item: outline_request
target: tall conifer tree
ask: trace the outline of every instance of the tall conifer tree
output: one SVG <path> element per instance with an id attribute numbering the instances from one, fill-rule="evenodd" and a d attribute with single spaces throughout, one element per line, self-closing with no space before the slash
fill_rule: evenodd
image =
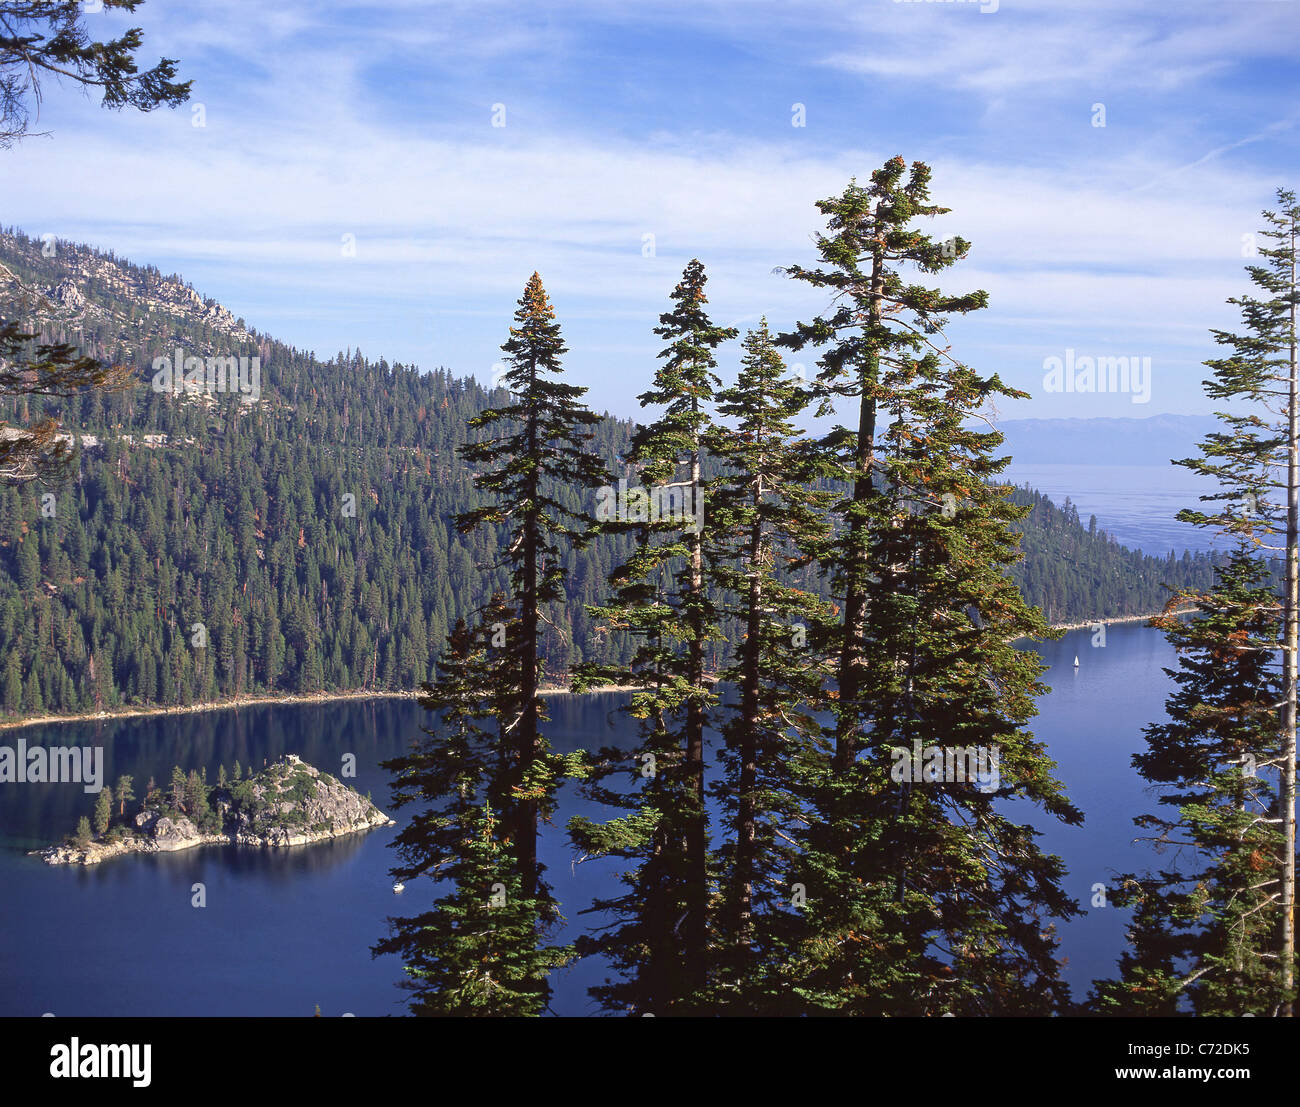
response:
<path id="1" fill-rule="evenodd" d="M 1175 840 L 1184 847 L 1179 863 L 1143 877 L 1126 874 L 1118 900 L 1136 907 L 1119 981 L 1100 982 L 1093 995 L 1096 1010 L 1127 1013 L 1189 1009 L 1199 1013 L 1292 1012 L 1295 990 L 1295 869 L 1298 505 L 1300 494 L 1300 379 L 1297 372 L 1297 262 L 1300 250 L 1300 207 L 1293 192 L 1279 189 L 1277 211 L 1264 211 L 1262 263 L 1246 266 L 1252 281 L 1265 295 L 1231 298 L 1242 314 L 1243 332 L 1211 331 L 1228 355 L 1208 360 L 1207 396 L 1225 405 L 1218 415 L 1224 429 L 1206 436 L 1198 455 L 1175 462 L 1218 483 L 1218 491 L 1201 497 L 1204 507 L 1179 512 L 1179 519 L 1232 536 L 1237 546 L 1211 589 L 1180 592 L 1197 607 L 1190 623 L 1167 617 L 1157 622 L 1181 654 L 1180 669 L 1171 674 L 1179 686 L 1166 707 L 1172 722 L 1147 729 L 1148 751 L 1133 760 L 1143 777 L 1162 790 L 1161 803 L 1177 807 L 1178 815 L 1147 815 L 1138 820 L 1161 846 Z M 1279 596 L 1266 553 L 1281 553 L 1283 577 Z"/>
<path id="2" fill-rule="evenodd" d="M 1279 639 L 1282 673 L 1282 736 L 1280 802 L 1284 841 L 1282 856 L 1279 949 L 1285 1014 L 1290 1015 L 1295 982 L 1297 679 L 1300 620 L 1300 364 L 1298 360 L 1297 309 L 1300 305 L 1297 264 L 1300 259 L 1300 208 L 1293 190 L 1278 189 L 1278 210 L 1261 212 L 1267 226 L 1259 235 L 1272 244 L 1258 247 L 1263 263 L 1246 267 L 1252 281 L 1265 295 L 1238 297 L 1228 301 L 1241 309 L 1244 334 L 1213 330 L 1215 342 L 1230 349 L 1229 356 L 1206 362 L 1215 374 L 1205 385 L 1211 398 L 1228 402 L 1245 401 L 1249 410 L 1222 413 L 1229 434 L 1206 441 L 1202 459 L 1188 459 L 1181 464 L 1225 482 L 1225 499 L 1241 494 L 1237 456 L 1248 464 L 1264 460 L 1267 476 L 1248 505 L 1271 523 L 1266 532 L 1280 538 L 1280 544 L 1260 542 L 1282 552 L 1285 578 Z M 1200 522 L 1196 512 L 1185 517 Z"/>
<path id="3" fill-rule="evenodd" d="M 534 272 L 519 302 L 509 340 L 502 346 L 509 366 L 501 381 L 513 400 L 504 407 L 486 409 L 469 421 L 471 429 L 486 433 L 460 449 L 467 462 L 489 466 L 475 477 L 475 486 L 493 496 L 496 502 L 459 515 L 456 523 L 463 533 L 484 525 L 505 526 L 509 537 L 503 555 L 511 586 L 511 619 L 500 624 L 508 660 L 503 676 L 510 696 L 499 703 L 507 718 L 502 730 L 508 775 L 503 792 L 505 832 L 519 861 L 521 885 L 527 898 L 550 902 L 537 857 L 539 822 L 553 813 L 561 759 L 555 758 L 542 731 L 545 707 L 538 693 L 543 677 L 540 647 L 546 605 L 562 600 L 566 551 L 587 541 L 588 520 L 573 505 L 584 501 L 583 491 L 603 485 L 608 478 L 602 461 L 590 450 L 591 428 L 601 420 L 580 402 L 587 389 L 555 380 L 562 373 L 560 358 L 567 350 L 541 278 Z"/>
<path id="4" fill-rule="evenodd" d="M 625 978 L 596 991 L 604 1002 L 658 1014 L 698 1009 L 707 982 L 709 877 L 704 745 L 705 722 L 715 698 L 704 668 L 708 643 L 718 636 L 718 610 L 706 582 L 704 453 L 712 422 L 709 406 L 718 381 L 714 350 L 738 332 L 714 324 L 707 315 L 704 266 L 692 259 L 672 294 L 673 310 L 662 314 L 654 333 L 667 340 L 652 388 L 639 397 L 641 404 L 662 409 L 654 421 L 638 429 L 626 459 L 644 484 L 626 518 L 602 523 L 606 530 L 634 531 L 639 545 L 611 578 L 614 594 L 609 604 L 592 610 L 593 618 L 642 638 L 629 667 L 589 667 L 575 687 L 606 679 L 637 688 L 628 710 L 639 722 L 642 740 L 630 767 L 624 751 L 603 750 L 594 773 L 593 795 L 634 813 L 601 827 L 584 818 L 570 821 L 572 838 L 584 853 L 616 855 L 641 862 L 627 876 L 628 893 L 601 906 L 624 918 L 625 924 L 586 949 L 607 955 Z M 602 782 L 612 773 L 631 771 L 632 791 L 610 790 Z"/>
<path id="5" fill-rule="evenodd" d="M 1182 1012 L 1203 1015 L 1272 1014 L 1280 1010 L 1287 996 L 1278 957 L 1284 829 L 1278 816 L 1277 780 L 1281 764 L 1280 675 L 1274 659 L 1279 607 L 1267 564 L 1251 551 L 1248 537 L 1221 569 L 1214 588 L 1199 594 L 1179 593 L 1177 602 L 1195 601 L 1197 611 L 1190 620 L 1169 614 L 1155 621 L 1179 652 L 1179 668 L 1168 672 L 1177 686 L 1165 705 L 1169 721 L 1146 727 L 1147 750 L 1133 757 L 1135 768 L 1159 793 L 1162 810 L 1134 819 L 1166 859 L 1161 868 L 1143 875 L 1119 876 L 1111 905 L 1135 910 L 1118 978 L 1095 984 L 1089 1007 L 1100 1014 L 1166 1016 Z"/>
<path id="6" fill-rule="evenodd" d="M 764 319 L 745 339 L 743 362 L 735 385 L 718 393 L 719 424 L 710 436 L 710 452 L 721 472 L 709 485 L 709 562 L 724 614 L 743 628 L 737 650 L 719 678 L 737 690 L 721 711 L 725 771 L 712 789 L 731 826 L 731 840 L 718 851 L 720 908 L 714 921 L 715 1010 L 746 1015 L 790 1011 L 790 996 L 778 974 L 797 929 L 799 864 L 791 829 L 808 821 L 808 811 L 799 803 L 797 782 L 802 766 L 814 758 L 827 669 L 814 647 L 830 617 L 829 604 L 790 582 L 794 572 L 806 565 L 809 550 L 820 548 L 829 534 L 825 510 L 835 493 L 812 487 L 828 470 L 793 424 L 809 403 L 807 390 L 787 375 Z"/>
<path id="7" fill-rule="evenodd" d="M 392 873 L 416 894 L 422 877 L 438 882 L 446 890 L 426 912 L 390 920 L 390 936 L 374 946 L 373 954 L 398 954 L 403 962 L 413 1015 L 541 1014 L 548 996 L 547 972 L 568 960 L 572 949 L 543 945 L 538 939 L 545 926 L 536 901 L 524 895 L 516 859 L 503 839 L 495 810 L 505 805 L 507 735 L 501 734 L 510 660 L 505 648 L 493 645 L 494 630 L 510 613 L 499 595 L 483 610 L 483 624 L 473 630 L 458 620 L 438 667 L 437 679 L 425 685 L 419 704 L 436 715 L 436 725 L 426 728 L 407 754 L 382 765 L 394 774 L 393 807 L 422 804 L 393 842 L 403 861 Z"/>
<path id="8" fill-rule="evenodd" d="M 995 804 L 1000 797 L 1024 797 L 1067 823 L 1082 819 L 1051 776 L 1052 763 L 1024 725 L 1035 713 L 1042 662 L 1012 645 L 1014 638 L 1047 634 L 1041 614 L 1027 606 L 1005 574 L 1018 555 L 1015 525 L 1024 514 L 994 480 L 1008 459 L 994 457 L 1001 435 L 971 427 L 999 396 L 1019 396 L 996 377 L 982 377 L 952 357 L 943 331 L 948 317 L 984 307 L 985 292 L 951 295 L 906 280 L 900 266 L 937 273 L 965 256 L 969 245 L 958 236 L 939 243 L 910 224 L 947 211 L 929 202 L 929 168 L 895 158 L 860 186 L 818 204 L 830 227 L 817 241 L 824 269 L 790 268 L 791 276 L 833 293 L 833 309 L 781 338 L 789 347 L 824 346 L 817 381 L 824 415 L 845 399 L 856 401 L 857 430 L 838 427 L 822 441 L 828 460 L 838 465 L 850 492 L 837 506 L 839 532 L 821 558 L 844 603 L 837 652 L 832 755 L 809 786 L 808 799 L 818 816 L 804 834 L 808 897 L 806 938 L 789 970 L 811 1009 L 861 1013 L 991 1013 L 1058 1009 L 1068 999 L 1058 976 L 1051 922 L 1076 910 L 1058 886 L 1063 866 L 1034 845 L 1035 832 L 1008 819 Z M 969 779 L 981 753 L 984 783 Z"/>
<path id="9" fill-rule="evenodd" d="M 563 598 L 565 555 L 589 539 L 581 508 L 585 490 L 604 483 L 604 467 L 589 447 L 597 417 L 579 402 L 586 389 L 555 381 L 566 349 L 541 279 L 535 272 L 524 289 L 504 351 L 510 365 L 502 381 L 513 402 L 484 410 L 468 421 L 481 436 L 460 448 L 467 462 L 484 466 L 474 480 L 494 501 L 456 517 L 462 533 L 487 525 L 504 529 L 503 562 L 487 570 L 504 570 L 511 586 L 509 596 L 498 594 L 482 613 L 476 633 L 458 626 L 440 680 L 426 687 L 425 706 L 443 712 L 451 732 L 445 740 L 437 734 L 388 766 L 397 772 L 397 803 L 421 798 L 433 805 L 397 839 L 406 864 L 394 872 L 400 878 L 418 876 L 445 863 L 455 888 L 427 916 L 396 921 L 394 934 L 375 951 L 402 953 L 418 993 L 415 1009 L 432 1011 L 478 1009 L 498 1013 L 540 1014 L 550 993 L 545 972 L 566 960 L 569 951 L 545 945 L 546 932 L 558 922 L 558 909 L 536 854 L 541 825 L 553 814 L 560 779 L 582 772 L 578 755 L 554 755 L 543 732 L 541 641 L 547 606 Z M 494 719 L 495 731 L 488 745 L 479 719 Z M 481 978 L 469 978 L 476 965 L 483 966 Z"/>

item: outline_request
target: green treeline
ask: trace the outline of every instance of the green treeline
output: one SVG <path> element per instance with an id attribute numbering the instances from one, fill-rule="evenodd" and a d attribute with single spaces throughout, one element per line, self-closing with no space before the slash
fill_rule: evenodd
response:
<path id="1" fill-rule="evenodd" d="M 135 366 L 143 383 L 126 393 L 92 392 L 72 400 L 0 397 L 0 419 L 23 425 L 48 412 L 68 431 L 97 440 L 81 446 L 70 481 L 0 488 L 0 703 L 5 715 L 84 712 L 128 705 L 183 705 L 248 694 L 412 689 L 427 679 L 451 629 L 509 583 L 503 570 L 493 569 L 507 530 L 492 525 L 459 535 L 453 516 L 490 503 L 473 482 L 479 467 L 457 453 L 476 434 L 469 421 L 505 396 L 472 381 L 343 353 L 325 363 L 264 336 L 168 313 L 148 297 L 163 276 L 113 258 L 142 294 L 92 275 L 76 285 L 85 301 L 76 328 L 43 326 L 41 340 L 68 339 L 100 359 Z M 1164 605 L 1165 587 L 1196 587 L 1209 582 L 1210 562 L 1203 555 L 1172 562 L 1126 550 L 1039 495 L 1017 489 L 1012 500 L 1034 506 L 1023 522 L 1025 559 L 1006 568 L 1029 600 L 1059 622 L 1151 612 Z M 596 634 L 585 609 L 609 598 L 609 573 L 630 556 L 631 537 L 609 532 L 577 551 L 559 542 L 562 599 L 548 603 L 538 650 L 553 675 L 586 663 L 628 660 L 635 643 L 620 631 Z M 261 399 L 248 405 L 232 394 L 178 398 L 149 388 L 153 358 L 173 355 L 178 343 L 189 353 L 260 357 Z M 111 257 L 73 246 L 44 258 L 40 241 L 9 231 L 0 258 L 30 289 L 55 288 L 89 258 Z M 614 480 L 636 476 L 625 462 L 635 426 L 607 416 L 592 424 L 589 448 Z M 594 517 L 597 494 L 560 482 L 551 492 L 572 510 Z M 718 672 L 738 630 L 725 627 L 723 640 L 705 648 L 706 668 Z M 810 568 L 793 568 L 790 579 L 825 598 L 829 584 Z"/>

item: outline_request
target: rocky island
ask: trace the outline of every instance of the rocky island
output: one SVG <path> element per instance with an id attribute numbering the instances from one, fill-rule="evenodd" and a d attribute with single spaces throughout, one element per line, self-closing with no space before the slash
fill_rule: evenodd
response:
<path id="1" fill-rule="evenodd" d="M 126 802 L 134 798 L 131 777 L 121 778 L 115 789 L 104 789 L 96 809 L 94 833 L 87 817 L 64 843 L 31 852 L 51 865 L 68 864 L 94 865 L 108 858 L 134 852 L 172 852 L 210 844 L 265 847 L 302 845 L 391 824 L 393 820 L 357 791 L 290 754 L 257 773 L 243 779 L 237 762 L 233 777 L 228 779 L 223 765 L 218 783 L 209 787 L 205 774 L 173 772 L 169 788 L 158 788 L 151 780 L 142 807 L 132 815 L 126 815 Z"/>

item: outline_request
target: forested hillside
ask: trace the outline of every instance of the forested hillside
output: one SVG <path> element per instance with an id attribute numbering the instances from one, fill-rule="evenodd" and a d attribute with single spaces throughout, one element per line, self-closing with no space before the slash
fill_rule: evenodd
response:
<path id="1" fill-rule="evenodd" d="M 1161 607 L 1169 597 L 1169 588 L 1204 587 L 1212 578 L 1210 558 L 1202 553 L 1157 558 L 1123 547 L 1097 526 L 1095 515 L 1084 526 L 1070 501 L 1060 508 L 1041 493 L 1017 487 L 1011 495 L 1014 502 L 1034 506 L 1024 523 L 1021 544 L 1024 559 L 1012 572 L 1029 602 L 1042 608 L 1050 623 L 1065 623 L 1149 613 Z"/>
<path id="2" fill-rule="evenodd" d="M 78 453 L 67 482 L 0 489 L 0 700 L 7 715 L 108 709 L 125 704 L 185 704 L 254 693 L 408 689 L 424 681 L 451 625 L 480 606 L 496 582 L 475 567 L 498 561 L 494 538 L 484 530 L 460 536 L 451 518 L 479 503 L 472 471 L 457 454 L 469 416 L 505 396 L 441 369 L 425 373 L 348 351 L 325 362 L 256 332 L 181 281 L 87 248 L 45 243 L 12 230 L 0 235 L 0 313 L 47 340 L 73 341 L 93 356 L 135 365 L 142 383 L 132 391 L 67 401 L 0 400 L 0 420 L 21 424 L 50 411 L 76 436 Z M 1057 622 L 1149 612 L 1164 604 L 1164 585 L 1203 586 L 1211 579 L 1205 557 L 1162 560 L 1126 550 L 1035 493 L 1019 490 L 1015 498 L 1035 505 L 1025 525 L 1025 561 L 1013 571 L 1029 600 Z M 543 646 L 549 674 L 562 673 L 578 662 L 622 658 L 630 643 L 593 636 L 583 606 L 603 599 L 608 571 L 623 560 L 622 538 L 606 537 L 567 557 L 567 602 L 554 608 Z M 260 358 L 260 396 L 162 394 L 150 387 L 152 361 L 179 346 L 188 354 Z M 597 426 L 595 443 L 617 481 L 634 424 L 608 417 Z M 725 377 L 739 356 L 724 348 L 719 357 Z"/>

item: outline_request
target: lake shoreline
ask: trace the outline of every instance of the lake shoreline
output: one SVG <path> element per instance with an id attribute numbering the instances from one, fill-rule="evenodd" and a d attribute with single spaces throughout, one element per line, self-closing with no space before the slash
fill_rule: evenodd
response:
<path id="1" fill-rule="evenodd" d="M 273 705 L 296 705 L 323 704 L 352 700 L 417 699 L 421 693 L 414 691 L 355 691 L 351 692 L 294 694 L 246 697 L 184 706 L 141 707 L 66 715 L 41 716 L 0 722 L 0 733 L 32 726 L 120 720 L 124 719 L 187 714 Z M 1053 624 L 1051 630 L 1068 631 L 1086 629 L 1099 625 L 1126 624 L 1147 622 L 1163 613 L 1122 616 L 1071 623 Z M 563 696 L 583 694 L 633 692 L 639 690 L 636 686 L 609 685 L 590 689 L 585 693 L 575 693 L 564 687 L 550 687 L 539 690 L 541 696 Z M 1194 609 L 1188 606 L 1173 613 L 1184 614 Z M 1023 636 L 1016 641 L 1024 640 L 1029 636 Z"/>
<path id="2" fill-rule="evenodd" d="M 113 842 L 94 840 L 84 847 L 58 843 L 27 851 L 27 856 L 38 857 L 47 865 L 89 867 L 110 859 L 134 853 L 155 855 L 163 853 L 172 854 L 209 846 L 231 847 L 241 849 L 288 849 L 315 844 L 383 827 L 396 825 L 395 821 L 382 812 L 378 812 L 378 817 L 336 830 L 289 835 L 282 841 L 260 836 L 241 836 L 224 833 L 208 833 L 186 838 L 179 844 L 160 847 L 148 839 L 136 837 L 124 838 Z"/>
<path id="3" fill-rule="evenodd" d="M 182 715 L 254 707 L 282 705 L 300 706 L 353 700 L 418 699 L 421 693 L 414 691 L 357 691 L 351 692 L 297 694 L 250 697 L 180 706 L 139 707 L 68 715 L 46 715 L 14 720 L 0 721 L 0 733 L 32 726 L 85 722 L 104 722 L 137 718 Z M 629 692 L 639 690 L 632 686 L 609 685 L 590 689 L 588 693 Z M 544 696 L 566 696 L 575 694 L 568 688 L 551 687 L 538 690 Z"/>
<path id="4" fill-rule="evenodd" d="M 1188 614 L 1195 610 L 1194 606 L 1181 607 L 1168 612 L 1159 612 L 1148 614 L 1099 618 L 1080 622 L 1053 624 L 1050 629 L 1064 631 L 1088 629 L 1103 625 L 1145 623 L 1163 615 L 1181 615 Z"/>

